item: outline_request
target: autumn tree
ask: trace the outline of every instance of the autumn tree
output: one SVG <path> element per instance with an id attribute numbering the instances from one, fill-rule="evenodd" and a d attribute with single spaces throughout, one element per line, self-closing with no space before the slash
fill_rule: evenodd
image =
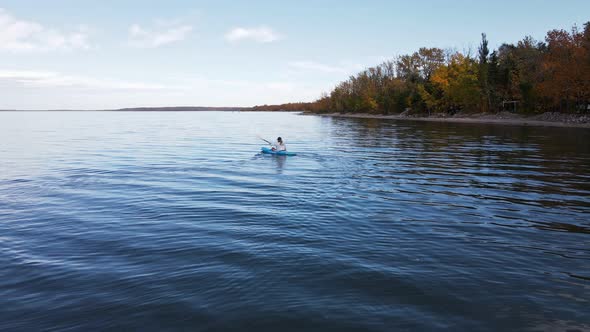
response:
<path id="1" fill-rule="evenodd" d="M 440 110 L 457 110 L 476 111 L 480 102 L 480 93 L 478 75 L 478 65 L 476 61 L 459 53 L 455 53 L 451 58 L 449 64 L 441 67 L 436 70 L 432 77 L 433 84 L 443 92 L 441 99 L 435 99 L 432 106 L 436 107 Z"/>
<path id="2" fill-rule="evenodd" d="M 546 38 L 547 50 L 542 62 L 543 79 L 539 85 L 540 90 L 543 96 L 557 109 L 561 111 L 572 110 L 577 106 L 585 108 L 590 99 L 590 22 L 585 24 L 585 31 L 579 31 L 575 26 L 571 32 L 563 30 L 553 30 L 548 33 Z"/>
<path id="3" fill-rule="evenodd" d="M 411 55 L 404 55 L 399 57 L 396 62 L 397 68 L 397 74 L 398 78 L 402 79 L 408 82 L 417 82 L 421 78 L 420 69 L 421 65 L 420 60 L 418 53 L 415 53 Z"/>
<path id="4" fill-rule="evenodd" d="M 519 101 L 521 105 L 520 109 L 525 112 L 540 111 L 538 96 L 538 84 L 541 79 L 541 66 L 544 52 L 546 47 L 544 43 L 535 41 L 532 37 L 526 37 L 515 45 L 509 44 L 504 44 L 497 50 L 498 58 L 496 89 L 503 100 L 514 100 Z"/>
<path id="5" fill-rule="evenodd" d="M 266 110 L 287 109 L 311 110 L 315 112 L 355 112 L 389 114 L 400 113 L 407 109 L 417 112 L 427 111 L 442 112 L 461 110 L 472 112 L 498 110 L 503 101 L 517 101 L 519 112 L 538 112 L 548 110 L 560 110 L 585 109 L 590 102 L 590 21 L 581 32 L 575 26 L 571 31 L 555 30 L 549 32 L 544 42 L 537 42 L 531 37 L 527 37 L 515 44 L 503 44 L 496 50 L 490 51 L 487 36 L 483 33 L 476 57 L 434 48 L 421 48 L 412 54 L 404 55 L 365 70 L 338 84 L 329 94 L 324 95 L 314 103 L 298 103 L 281 105 L 261 106 L 257 108 Z"/>

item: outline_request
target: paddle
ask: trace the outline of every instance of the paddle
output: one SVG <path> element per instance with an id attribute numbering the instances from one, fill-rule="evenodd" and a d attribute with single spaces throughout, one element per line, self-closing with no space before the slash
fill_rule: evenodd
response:
<path id="1" fill-rule="evenodd" d="M 272 146 L 272 143 L 269 141 L 265 139 L 264 139 L 261 137 L 257 135 L 257 139 L 258 138 L 266 142 L 267 143 Z"/>

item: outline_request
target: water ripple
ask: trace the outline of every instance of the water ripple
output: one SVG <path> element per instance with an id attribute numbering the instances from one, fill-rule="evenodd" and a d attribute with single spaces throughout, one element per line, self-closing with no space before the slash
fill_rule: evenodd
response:
<path id="1" fill-rule="evenodd" d="M 590 294 L 590 162 L 589 131 L 581 129 L 547 128 L 342 119 L 266 113 L 4 113 L 0 113 L 0 266 L 0 328 L 4 330 L 322 330 L 521 330 L 565 327 L 584 331 L 590 324 L 587 311 Z M 295 158 L 260 155 L 257 134 L 286 137 L 289 149 L 299 153 Z"/>

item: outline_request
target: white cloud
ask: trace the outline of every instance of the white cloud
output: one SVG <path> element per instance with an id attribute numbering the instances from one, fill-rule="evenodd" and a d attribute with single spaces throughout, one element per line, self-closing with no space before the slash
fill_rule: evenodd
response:
<path id="1" fill-rule="evenodd" d="M 68 75 L 56 72 L 44 71 L 4 70 L 0 69 L 0 82 L 9 86 L 18 86 L 30 88 L 52 88 L 61 87 L 83 89 L 127 90 L 159 90 L 174 89 L 170 87 L 164 85 L 139 82 L 132 82 L 108 79 L 96 78 L 89 77 Z"/>
<path id="2" fill-rule="evenodd" d="M 240 91 L 241 89 L 271 92 L 279 92 L 286 93 L 295 91 L 297 86 L 292 82 L 271 81 L 269 82 L 257 82 L 245 80 L 235 80 L 209 79 L 194 77 L 187 79 L 178 79 L 175 84 L 158 84 L 139 82 L 134 82 L 75 75 L 69 75 L 57 72 L 51 71 L 13 70 L 6 70 L 0 69 L 0 86 L 11 87 L 36 88 L 66 88 L 100 90 L 133 90 L 189 92 L 206 88 L 214 88 L 226 92 L 228 88 L 232 88 L 236 91 Z"/>
<path id="3" fill-rule="evenodd" d="M 304 70 L 315 71 L 329 73 L 346 73 L 345 68 L 334 66 L 324 64 L 311 61 L 295 61 L 290 63 L 289 61 L 288 66 L 295 69 Z"/>
<path id="4" fill-rule="evenodd" d="M 244 40 L 249 40 L 254 41 L 260 43 L 269 43 L 277 41 L 283 38 L 282 36 L 270 28 L 265 26 L 259 26 L 261 27 L 249 28 L 237 27 L 233 29 L 226 33 L 225 39 L 230 42 L 236 42 Z"/>
<path id="5" fill-rule="evenodd" d="M 129 42 L 131 46 L 143 48 L 155 48 L 159 47 L 186 39 L 193 29 L 192 25 L 182 25 L 175 21 L 171 22 L 158 21 L 156 29 L 146 29 L 137 24 L 132 25 L 129 29 Z"/>
<path id="6" fill-rule="evenodd" d="M 272 80 L 266 81 L 213 79 L 191 75 L 167 76 L 165 82 L 135 82 L 79 76 L 73 76 L 51 71 L 0 70 L 0 109 L 115 109 L 129 107 L 148 106 L 157 107 L 183 105 L 190 106 L 246 106 L 315 100 L 326 87 L 322 84 L 289 80 Z"/>
<path id="7" fill-rule="evenodd" d="M 355 73 L 364 69 L 364 66 L 356 63 L 349 62 L 343 61 L 336 65 L 330 65 L 316 62 L 312 61 L 292 61 L 287 64 L 291 69 L 310 71 L 325 73 L 346 74 L 351 74 Z"/>
<path id="8" fill-rule="evenodd" d="M 4 9 L 0 8 L 0 51 L 19 52 L 33 52 L 61 50 L 86 49 L 90 48 L 88 41 L 88 33 L 86 27 L 80 27 L 76 30 L 71 32 L 63 32 L 52 28 L 46 27 L 41 24 L 36 22 L 23 20 L 16 18 Z"/>

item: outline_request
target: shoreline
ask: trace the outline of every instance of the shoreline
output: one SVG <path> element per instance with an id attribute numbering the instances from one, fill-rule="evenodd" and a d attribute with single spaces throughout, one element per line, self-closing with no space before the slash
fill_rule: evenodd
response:
<path id="1" fill-rule="evenodd" d="M 315 113 L 303 112 L 302 115 L 313 115 L 327 117 L 370 119 L 433 122 L 460 123 L 494 124 L 503 125 L 528 126 L 564 127 L 575 128 L 585 128 L 590 129 L 590 116 L 574 116 L 568 117 L 562 114 L 558 115 L 555 120 L 543 118 L 546 114 L 528 117 L 524 117 L 509 113 L 509 115 L 503 114 L 476 114 L 468 116 L 464 115 L 460 115 L 445 117 L 438 116 L 420 117 L 413 117 L 398 115 L 379 115 L 364 113 L 353 114 L 331 113 L 317 114 Z M 570 121 L 565 120 L 567 117 Z"/>
<path id="2" fill-rule="evenodd" d="M 500 125 L 550 127 L 579 128 L 583 128 L 590 129 L 590 114 L 586 115 L 554 113 L 545 113 L 527 117 L 517 114 L 507 112 L 492 114 L 485 113 L 471 114 L 457 114 L 453 116 L 443 116 L 439 115 L 423 116 L 408 116 L 403 114 L 393 115 L 384 115 L 364 113 L 315 113 L 307 111 L 292 111 L 280 110 L 268 111 L 254 110 L 250 108 L 228 107 L 140 107 L 134 108 L 96 110 L 16 110 L 0 109 L 0 113 L 7 112 L 125 112 L 248 112 L 277 113 L 297 113 L 301 115 L 309 115 L 325 117 L 390 120 L 432 122 L 450 123 L 495 124 Z"/>
<path id="3" fill-rule="evenodd" d="M 250 111 L 250 108 L 236 107 L 203 107 L 199 106 L 195 107 L 188 106 L 190 107 L 181 106 L 181 107 L 172 106 L 170 107 L 140 107 L 130 108 L 108 109 L 0 109 L 0 112 L 233 112 Z"/>

